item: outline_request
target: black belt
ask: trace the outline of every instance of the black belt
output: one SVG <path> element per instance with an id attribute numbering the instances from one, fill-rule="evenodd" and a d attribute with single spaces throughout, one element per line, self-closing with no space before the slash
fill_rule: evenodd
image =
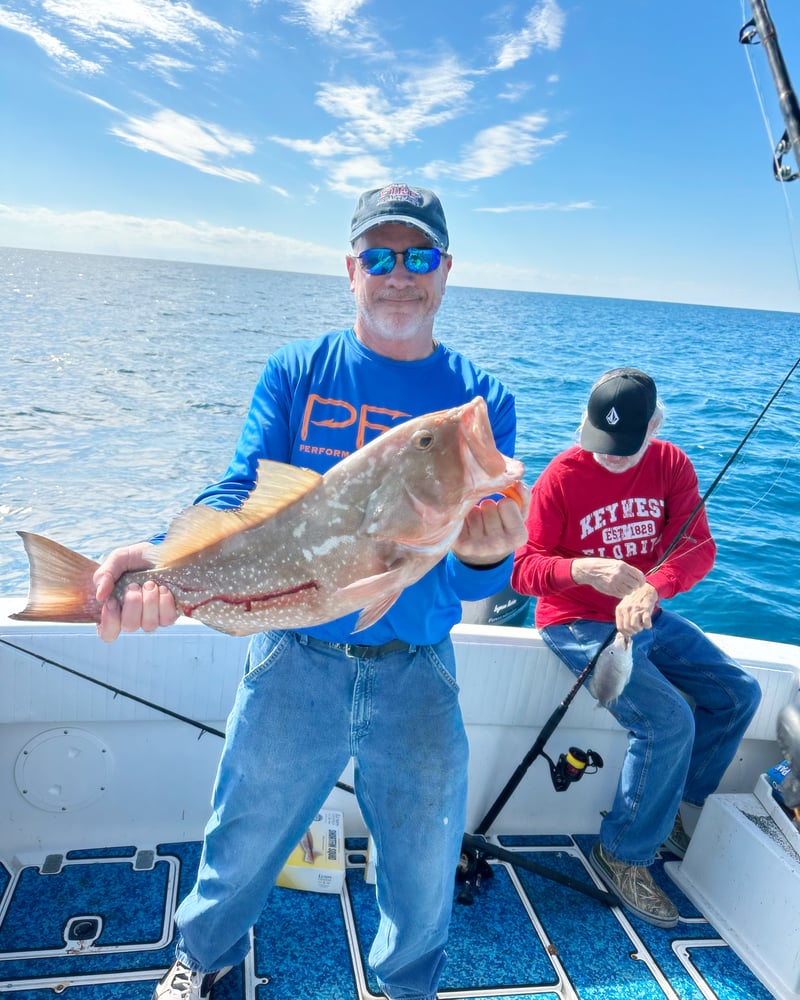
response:
<path id="1" fill-rule="evenodd" d="M 333 649 L 344 652 L 347 657 L 367 659 L 379 658 L 395 652 L 408 652 L 413 650 L 417 647 L 398 639 L 395 639 L 380 645 L 364 645 L 329 642 L 303 633 L 296 633 L 299 641 L 314 648 L 325 649 Z"/>

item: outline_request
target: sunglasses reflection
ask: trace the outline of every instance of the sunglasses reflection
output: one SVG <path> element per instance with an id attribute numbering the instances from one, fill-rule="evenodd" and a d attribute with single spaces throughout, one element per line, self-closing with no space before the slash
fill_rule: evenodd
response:
<path id="1" fill-rule="evenodd" d="M 402 257 L 405 268 L 409 273 L 418 274 L 425 274 L 435 270 L 439 267 L 443 254 L 438 248 L 424 247 L 422 248 L 409 248 L 403 251 L 395 251 L 389 248 L 370 248 L 359 253 L 357 257 L 363 270 L 367 273 L 374 276 L 386 275 L 394 269 L 398 257 Z"/>

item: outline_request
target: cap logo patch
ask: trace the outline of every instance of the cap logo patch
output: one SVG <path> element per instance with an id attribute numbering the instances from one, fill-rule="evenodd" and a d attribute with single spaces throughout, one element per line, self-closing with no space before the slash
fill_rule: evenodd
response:
<path id="1" fill-rule="evenodd" d="M 424 200 L 421 194 L 407 185 L 403 184 L 395 184 L 382 188 L 378 195 L 377 200 L 379 204 L 389 201 L 393 201 L 406 202 L 420 208 L 423 204 Z"/>
<path id="2" fill-rule="evenodd" d="M 606 415 L 605 419 L 608 425 L 612 427 L 619 423 L 620 417 L 618 413 L 613 406 Z"/>

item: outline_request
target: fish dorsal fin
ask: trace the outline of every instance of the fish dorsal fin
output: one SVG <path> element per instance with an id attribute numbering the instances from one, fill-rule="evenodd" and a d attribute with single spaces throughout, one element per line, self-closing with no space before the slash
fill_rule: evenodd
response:
<path id="1" fill-rule="evenodd" d="M 174 565 L 225 539 L 261 524 L 311 491 L 321 483 L 322 476 L 310 470 L 270 460 L 259 460 L 256 486 L 240 508 L 232 510 L 220 510 L 201 504 L 190 507 L 177 516 L 171 524 L 164 540 L 156 549 L 156 568 L 161 569 Z"/>

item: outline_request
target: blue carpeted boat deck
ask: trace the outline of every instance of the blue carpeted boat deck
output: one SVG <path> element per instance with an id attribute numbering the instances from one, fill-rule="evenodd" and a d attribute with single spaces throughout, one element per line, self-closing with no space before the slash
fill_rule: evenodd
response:
<path id="1" fill-rule="evenodd" d="M 769 1000 L 771 995 L 688 900 L 666 872 L 663 864 L 676 860 L 666 852 L 654 867 L 654 876 L 679 907 L 681 920 L 673 930 L 659 929 L 544 876 L 496 859 L 469 906 L 456 902 L 440 998 L 477 1000 L 498 997 L 550 1000 Z M 201 844 L 192 842 L 136 847 L 18 856 L 13 870 L 0 865 L 0 990 L 26 1000 L 50 1000 L 63 993 L 74 1000 L 149 1000 L 154 986 L 174 956 L 172 918 L 176 905 L 194 881 Z M 253 947 L 245 962 L 216 984 L 212 1000 L 364 1000 L 381 995 L 365 959 L 378 922 L 373 886 L 365 881 L 366 840 L 348 838 L 346 882 L 341 895 L 276 888 L 253 931 Z M 594 882 L 587 860 L 593 836 L 500 837 L 500 845 L 565 876 L 588 883 Z"/>

